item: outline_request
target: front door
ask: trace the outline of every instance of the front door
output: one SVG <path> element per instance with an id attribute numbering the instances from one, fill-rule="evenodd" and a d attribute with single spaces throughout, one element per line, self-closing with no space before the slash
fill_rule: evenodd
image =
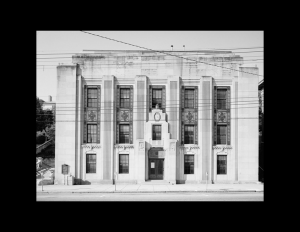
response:
<path id="1" fill-rule="evenodd" d="M 163 179 L 164 167 L 164 159 L 149 159 L 149 179 L 154 180 L 161 180 Z"/>

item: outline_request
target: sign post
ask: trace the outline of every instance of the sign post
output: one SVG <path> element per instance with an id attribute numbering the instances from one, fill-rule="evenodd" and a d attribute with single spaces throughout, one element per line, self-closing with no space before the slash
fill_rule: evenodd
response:
<path id="1" fill-rule="evenodd" d="M 65 176 L 67 175 L 69 170 L 69 166 L 67 164 L 63 164 L 62 167 L 62 173 L 64 176 L 64 186 L 65 184 Z"/>

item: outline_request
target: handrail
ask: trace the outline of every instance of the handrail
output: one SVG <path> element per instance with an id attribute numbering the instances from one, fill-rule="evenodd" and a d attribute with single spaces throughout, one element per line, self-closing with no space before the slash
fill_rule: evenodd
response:
<path id="1" fill-rule="evenodd" d="M 51 144 L 52 144 L 52 139 L 49 140 L 37 147 L 36 148 L 36 154 L 40 153 L 40 152 Z"/>

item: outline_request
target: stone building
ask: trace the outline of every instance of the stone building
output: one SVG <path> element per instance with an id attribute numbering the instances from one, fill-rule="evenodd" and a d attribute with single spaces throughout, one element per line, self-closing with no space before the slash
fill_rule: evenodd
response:
<path id="1" fill-rule="evenodd" d="M 169 184 L 192 183 L 244 183 L 258 181 L 258 109 L 246 103 L 258 102 L 258 67 L 242 67 L 243 58 L 231 52 L 209 51 L 130 51 L 102 50 L 86 54 L 75 54 L 72 58 L 72 65 L 57 65 L 56 131 L 55 162 L 55 184 L 63 184 L 65 175 L 74 176 L 74 184 L 95 184 L 119 182 L 140 183 L 150 180 L 163 180 Z M 67 165 L 67 171 L 63 174 L 63 165 Z"/>

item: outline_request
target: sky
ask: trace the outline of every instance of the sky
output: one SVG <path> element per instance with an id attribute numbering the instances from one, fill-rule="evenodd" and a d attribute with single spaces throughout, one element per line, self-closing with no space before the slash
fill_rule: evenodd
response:
<path id="1" fill-rule="evenodd" d="M 235 54 L 244 57 L 245 62 L 244 66 L 259 67 L 259 81 L 263 79 L 264 72 L 263 68 L 264 46 L 264 31 L 85 31 L 95 34 L 154 50 L 163 50 L 165 51 L 172 50 L 171 45 L 173 45 L 173 50 L 183 50 L 183 45 L 185 45 L 185 50 L 224 49 L 234 49 Z M 47 100 L 48 95 L 52 96 L 52 101 L 56 101 L 57 76 L 56 67 L 59 63 L 71 64 L 71 60 L 72 53 L 80 53 L 85 52 L 82 50 L 143 50 L 143 49 L 114 41 L 85 33 L 81 31 L 36 31 L 36 46 L 37 60 L 36 65 L 37 69 L 36 82 L 36 96 L 42 99 Z M 59 54 L 61 53 L 71 53 L 71 54 Z"/>

